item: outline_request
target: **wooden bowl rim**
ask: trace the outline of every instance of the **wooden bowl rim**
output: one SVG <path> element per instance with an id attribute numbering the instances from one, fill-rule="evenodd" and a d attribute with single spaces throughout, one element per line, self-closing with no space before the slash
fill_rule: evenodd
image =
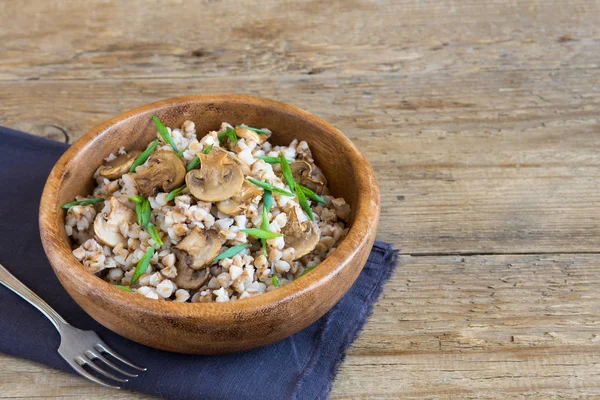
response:
<path id="1" fill-rule="evenodd" d="M 242 95 L 212 94 L 203 94 L 171 98 L 144 105 L 125 112 L 96 126 L 74 143 L 60 158 L 51 171 L 42 194 L 39 219 L 41 240 L 49 261 L 54 269 L 70 275 L 76 285 L 85 289 L 86 294 L 102 291 L 110 297 L 110 302 L 121 308 L 140 310 L 147 314 L 191 317 L 202 311 L 202 315 L 216 321 L 229 318 L 233 315 L 245 311 L 269 308 L 324 285 L 335 277 L 368 242 L 377 226 L 379 214 L 379 190 L 373 169 L 355 145 L 340 131 L 325 120 L 295 106 L 274 100 Z M 344 147 L 350 157 L 353 167 L 358 169 L 356 190 L 360 193 L 356 207 L 354 222 L 347 235 L 332 254 L 323 260 L 319 266 L 308 274 L 275 290 L 256 296 L 223 303 L 181 303 L 169 301 L 159 301 L 132 294 L 115 287 L 97 276 L 87 271 L 72 253 L 71 244 L 62 240 L 61 226 L 57 223 L 60 206 L 57 202 L 57 194 L 63 182 L 62 176 L 72 160 L 79 152 L 83 151 L 108 129 L 119 125 L 139 114 L 191 103 L 218 103 L 224 101 L 273 108 L 299 117 L 327 132 Z M 56 186 L 49 183 L 57 182 Z"/>

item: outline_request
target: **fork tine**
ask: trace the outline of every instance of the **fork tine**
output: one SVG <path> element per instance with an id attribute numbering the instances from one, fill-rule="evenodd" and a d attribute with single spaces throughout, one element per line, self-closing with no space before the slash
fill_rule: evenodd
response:
<path id="1" fill-rule="evenodd" d="M 94 350 L 87 350 L 85 353 L 87 357 L 91 360 L 97 359 L 103 362 L 110 367 L 120 373 L 126 376 L 134 378 L 139 376 L 137 375 L 124 370 L 117 366 L 101 354 L 98 352 Z"/>
<path id="2" fill-rule="evenodd" d="M 129 361 L 121 356 L 112 349 L 102 342 L 99 343 L 95 346 L 101 351 L 105 352 L 115 358 L 127 365 L 131 367 L 140 371 L 146 371 L 147 369 L 148 368 L 141 367 Z"/>
<path id="3" fill-rule="evenodd" d="M 109 384 L 101 380 L 90 373 L 81 366 L 78 362 L 71 360 L 66 360 L 73 369 L 78 373 L 84 377 L 100 385 L 107 387 L 116 389 L 120 389 L 120 386 L 117 386 Z"/>
<path id="4" fill-rule="evenodd" d="M 91 368 L 100 374 L 106 377 L 116 381 L 124 383 L 129 381 L 128 379 L 119 377 L 103 369 L 96 365 L 93 361 L 82 358 L 78 359 L 78 361 L 82 366 L 85 365 L 89 366 Z"/>

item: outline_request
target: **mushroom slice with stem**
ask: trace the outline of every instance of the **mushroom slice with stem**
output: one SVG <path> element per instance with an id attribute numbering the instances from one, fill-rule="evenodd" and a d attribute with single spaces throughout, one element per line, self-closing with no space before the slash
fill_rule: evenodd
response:
<path id="1" fill-rule="evenodd" d="M 294 259 L 298 259 L 311 252 L 315 248 L 319 241 L 319 232 L 317 226 L 310 220 L 300 223 L 297 212 L 297 207 L 293 206 L 287 214 L 288 221 L 282 230 L 286 247 L 293 247 L 295 251 Z"/>
<path id="2" fill-rule="evenodd" d="M 326 184 L 326 180 L 323 175 L 320 180 L 311 177 L 312 167 L 307 161 L 301 160 L 300 161 L 296 161 L 290 164 L 290 168 L 295 181 L 304 186 L 314 191 L 316 194 L 321 195 Z"/>
<path id="3" fill-rule="evenodd" d="M 142 153 L 138 150 L 133 150 L 125 154 L 119 156 L 112 160 L 108 162 L 99 169 L 98 173 L 102 176 L 112 180 L 120 178 L 123 174 L 127 173 L 137 157 Z"/>
<path id="4" fill-rule="evenodd" d="M 209 276 L 208 266 L 211 262 L 218 254 L 221 247 L 221 243 L 217 233 L 212 230 L 207 231 L 196 228 L 186 236 L 175 248 L 177 259 L 176 267 L 177 271 L 177 275 L 173 282 L 179 287 L 186 289 L 197 289 L 205 283 Z"/>
<path id="5" fill-rule="evenodd" d="M 177 251 L 178 260 L 183 260 L 188 267 L 197 270 L 209 264 L 218 255 L 221 248 L 221 242 L 216 231 L 212 230 L 202 230 L 197 227 L 185 236 L 175 247 Z"/>
<path id="6" fill-rule="evenodd" d="M 262 193 L 262 191 L 259 187 L 248 182 L 245 180 L 240 190 L 231 198 L 216 203 L 218 210 L 222 213 L 234 216 L 243 213 L 250 205 L 254 198 Z"/>
<path id="7" fill-rule="evenodd" d="M 209 276 L 209 272 L 208 267 L 200 270 L 196 270 L 188 267 L 184 260 L 178 260 L 177 264 L 176 262 L 177 275 L 174 279 L 174 283 L 175 283 L 177 287 L 189 290 L 194 290 L 199 288 L 207 281 Z"/>
<path id="8" fill-rule="evenodd" d="M 146 197 L 154 195 L 158 189 L 167 192 L 183 184 L 185 178 L 186 172 L 185 166 L 179 157 L 173 151 L 161 150 L 153 153 L 149 158 L 147 162 L 147 168 L 144 172 L 135 173 L 133 177 L 140 193 Z"/>
<path id="9" fill-rule="evenodd" d="M 103 213 L 99 213 L 94 220 L 94 231 L 99 241 L 104 244 L 113 247 L 120 243 L 125 243 L 125 238 L 120 232 L 119 225 L 123 222 L 130 224 L 134 222 L 136 218 L 135 212 L 118 200 L 118 198 L 114 196 L 110 198 L 110 211 L 107 216 Z"/>
<path id="10" fill-rule="evenodd" d="M 225 149 L 221 147 L 216 147 L 218 148 L 214 148 L 214 152 L 217 153 L 227 154 L 230 158 L 234 160 L 240 167 L 241 168 L 244 175 L 250 175 L 251 171 L 250 166 L 240 159 L 235 153 L 228 151 Z"/>
<path id="11" fill-rule="evenodd" d="M 264 143 L 268 139 L 270 135 L 266 134 L 260 134 L 250 129 L 244 128 L 238 125 L 235 130 L 237 136 L 246 140 L 251 140 L 255 142 L 260 145 Z"/>
<path id="12" fill-rule="evenodd" d="M 212 151 L 208 154 L 197 153 L 201 164 L 200 169 L 195 169 L 188 172 L 185 178 L 186 184 L 191 194 L 199 200 L 207 202 L 215 202 L 225 200 L 230 198 L 238 192 L 244 182 L 244 174 L 239 164 L 233 159 L 229 153 L 222 151 Z"/>

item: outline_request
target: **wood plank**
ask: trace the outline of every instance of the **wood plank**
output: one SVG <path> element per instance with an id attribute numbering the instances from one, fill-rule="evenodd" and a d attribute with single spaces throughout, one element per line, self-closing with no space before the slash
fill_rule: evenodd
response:
<path id="1" fill-rule="evenodd" d="M 467 70 L 576 69 L 598 66 L 598 24 L 600 20 L 600 4 L 598 0 L 543 1 L 465 0 L 442 2 L 404 0 L 368 1 L 364 0 L 280 2 L 276 0 L 223 2 L 219 1 L 185 1 L 173 0 L 150 4 L 144 1 L 99 0 L 79 2 L 25 0 L 2 3 L 5 17 L 0 34 L 1 51 L 0 80 L 46 79 L 106 79 L 144 77 L 155 79 L 165 77 L 308 75 L 328 74 L 332 76 L 397 72 L 406 73 L 416 72 L 442 74 Z"/>
<path id="2" fill-rule="evenodd" d="M 373 76 L 327 77 L 165 79 L 133 81 L 67 81 L 3 82 L 0 91 L 0 124 L 41 135 L 73 140 L 95 125 L 129 108 L 163 98 L 192 93 L 215 92 L 245 93 L 284 100 L 319 114 L 340 128 L 359 146 L 376 170 L 382 190 L 382 213 L 379 239 L 393 242 L 407 254 L 595 252 L 600 248 L 600 216 L 597 211 L 600 188 L 599 129 L 600 87 L 596 69 L 537 73 L 526 71 L 479 71 L 441 76 L 391 74 Z"/>
<path id="3" fill-rule="evenodd" d="M 597 367 L 600 362 L 599 331 L 600 312 L 597 306 L 600 301 L 600 255 L 542 254 L 536 255 L 450 256 L 402 256 L 399 268 L 389 282 L 368 323 L 348 355 L 335 382 L 331 399 L 389 399 L 393 398 L 436 399 L 464 398 L 497 399 L 597 398 L 600 394 L 600 374 Z M 0 398 L 82 398 L 150 399 L 144 396 L 127 392 L 116 393 L 67 374 L 49 370 L 34 363 L 0 355 L 4 367 L 0 371 Z"/>

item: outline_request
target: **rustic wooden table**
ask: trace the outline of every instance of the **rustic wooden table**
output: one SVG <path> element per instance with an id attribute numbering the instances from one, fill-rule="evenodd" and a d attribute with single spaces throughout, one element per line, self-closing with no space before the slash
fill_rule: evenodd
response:
<path id="1" fill-rule="evenodd" d="M 72 142 L 94 125 L 125 110 L 163 98 L 196 93 L 243 93 L 282 100 L 316 113 L 336 125 L 360 147 L 377 172 L 382 191 L 381 240 L 394 242 L 401 250 L 401 265 L 387 286 L 368 324 L 350 351 L 335 382 L 331 398 L 478 398 L 499 399 L 600 398 L 600 71 L 600 2 L 596 0 L 546 0 L 346 1 L 280 2 L 276 0 L 226 2 L 217 0 L 156 2 L 111 0 L 79 2 L 29 0 L 3 2 L 0 29 L 0 124 L 57 140 Z M 18 359 L 0 355 L 0 398 L 150 399 L 134 393 L 109 391 L 74 376 Z"/>

